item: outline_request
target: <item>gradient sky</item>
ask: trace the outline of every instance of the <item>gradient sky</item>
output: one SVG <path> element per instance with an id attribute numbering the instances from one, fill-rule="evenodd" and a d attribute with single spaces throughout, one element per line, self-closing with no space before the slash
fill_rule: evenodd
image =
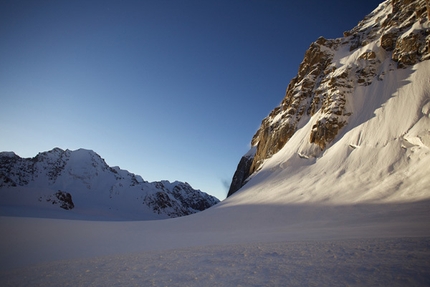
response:
<path id="1" fill-rule="evenodd" d="M 22 157 L 33 157 L 39 152 L 57 147 L 74 150 L 80 148 L 92 149 L 102 156 L 109 165 L 121 167 L 141 176 L 147 181 L 166 180 L 185 181 L 195 187 L 224 200 L 230 182 L 241 156 L 248 151 L 250 141 L 263 119 L 283 99 L 287 85 L 295 75 L 309 45 L 320 36 L 327 38 L 341 37 L 343 32 L 352 28 L 366 15 L 376 8 L 381 1 L 346 0 L 304 0 L 298 1 L 264 0 L 150 0 L 134 1 L 130 0 L 40 1 L 0 0 L 0 151 L 13 151 Z"/>

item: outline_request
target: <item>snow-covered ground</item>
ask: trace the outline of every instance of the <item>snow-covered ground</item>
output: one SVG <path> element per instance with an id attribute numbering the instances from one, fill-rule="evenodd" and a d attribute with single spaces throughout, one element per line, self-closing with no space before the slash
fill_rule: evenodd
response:
<path id="1" fill-rule="evenodd" d="M 132 254 L 63 261 L 38 265 L 22 270 L 17 270 L 2 276 L 2 286 L 388 286 L 426 286 L 430 285 L 429 264 L 428 260 L 430 239 L 421 240 L 406 238 L 399 239 L 383 239 L 274 243 L 250 244 L 196 247 L 158 252 L 143 252 Z"/>
<path id="2" fill-rule="evenodd" d="M 428 286 L 430 282 L 430 201 L 394 204 L 320 205 L 315 204 L 267 205 L 233 205 L 229 199 L 201 213 L 179 218 L 150 221 L 98 221 L 0 216 L 0 226 L 3 234 L 0 238 L 0 286 L 370 286 L 374 285 L 413 286 Z"/>

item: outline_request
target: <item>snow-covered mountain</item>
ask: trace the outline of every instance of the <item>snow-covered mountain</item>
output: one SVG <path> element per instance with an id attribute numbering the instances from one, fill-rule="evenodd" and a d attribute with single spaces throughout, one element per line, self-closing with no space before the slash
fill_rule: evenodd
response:
<path id="1" fill-rule="evenodd" d="M 4 212 L 9 207 L 12 211 L 17 206 L 26 207 L 24 212 L 30 212 L 41 209 L 58 211 L 60 209 L 69 210 L 68 216 L 75 214 L 91 217 L 110 217 L 124 219 L 151 219 L 183 216 L 195 213 L 208 208 L 219 202 L 216 198 L 198 190 L 194 190 L 188 183 L 163 181 L 157 182 L 146 182 L 139 176 L 117 167 L 109 167 L 103 159 L 94 151 L 82 149 L 73 151 L 56 148 L 50 151 L 43 152 L 32 158 L 22 158 L 11 152 L 0 152 L 0 203 Z"/>
<path id="2" fill-rule="evenodd" d="M 353 29 L 344 33 L 344 37 L 330 40 L 320 37 L 306 52 L 296 77 L 291 80 L 283 100 L 262 122 L 260 127 L 252 139 L 250 151 L 242 157 L 232 181 L 228 196 L 235 194 L 236 201 L 252 202 L 301 203 L 353 203 L 408 202 L 430 198 L 430 71 L 430 43 L 429 4 L 425 0 L 405 1 L 384 1 Z"/>
<path id="3" fill-rule="evenodd" d="M 355 28 L 345 34 L 344 38 L 332 40 L 319 39 L 307 53 L 296 78 L 292 80 L 284 100 L 263 122 L 252 143 L 252 148 L 241 160 L 228 198 L 203 212 L 169 220 L 118 222 L 52 219 L 12 216 L 1 216 L 5 206 L 0 206 L 0 281 L 1 286 L 60 286 L 66 282 L 71 285 L 132 286 L 430 286 L 430 176 L 430 117 L 429 10 L 425 11 L 425 1 L 385 1 Z M 76 211 L 92 195 L 94 186 L 108 185 L 108 191 L 100 193 L 100 205 L 114 204 L 112 198 L 128 198 L 127 208 L 142 207 L 142 200 L 132 201 L 142 187 L 158 185 L 143 182 L 140 178 L 118 169 L 110 170 L 97 156 L 88 162 L 97 166 L 96 170 L 77 164 L 79 156 L 87 158 L 91 152 L 80 150 L 64 164 L 61 157 L 43 153 L 39 157 L 51 162 L 48 169 L 39 168 L 44 164 L 17 165 L 9 179 L 2 177 L 3 186 L 0 190 L 18 196 L 25 194 L 25 188 L 34 184 L 33 190 L 43 191 L 37 186 L 50 186 L 46 194 L 56 197 L 57 187 L 70 192 L 68 183 L 79 184 L 79 193 L 72 196 Z M 11 153 L 2 155 L 4 161 L 23 161 Z M 90 170 L 112 179 L 96 181 Z M 39 171 L 29 175 L 24 171 L 32 166 Z M 59 194 L 63 201 L 67 202 L 67 194 Z M 63 154 L 68 152 L 54 149 L 53 153 Z M 121 176 L 123 187 L 115 180 Z M 164 188 L 171 190 L 170 185 L 163 183 Z"/>

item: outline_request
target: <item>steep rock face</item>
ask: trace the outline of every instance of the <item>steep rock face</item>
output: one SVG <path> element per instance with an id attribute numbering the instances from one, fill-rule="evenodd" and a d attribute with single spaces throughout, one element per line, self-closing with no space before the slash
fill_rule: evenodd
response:
<path id="1" fill-rule="evenodd" d="M 256 149 L 251 149 L 247 154 L 242 157 L 239 163 L 236 171 L 233 177 L 232 183 L 230 187 L 228 192 L 227 197 L 231 195 L 236 191 L 241 188 L 242 184 L 243 185 L 250 174 L 249 173 L 252 164 Z"/>
<path id="2" fill-rule="evenodd" d="M 383 81 L 386 74 L 395 69 L 405 68 L 430 58 L 430 47 L 429 4 L 424 0 L 394 0 L 383 2 L 380 6 L 367 16 L 353 29 L 344 33 L 344 37 L 330 40 L 321 37 L 309 47 L 299 68 L 298 73 L 288 85 L 284 99 L 262 122 L 260 127 L 252 139 L 251 146 L 256 152 L 243 156 L 233 177 L 228 196 L 232 195 L 246 183 L 248 177 L 257 171 L 265 160 L 273 156 L 287 143 L 300 127 L 312 121 L 312 128 L 308 138 L 313 147 L 300 156 L 308 158 L 319 156 L 338 135 L 342 128 L 347 125 L 352 112 L 348 99 L 359 86 L 369 86 L 374 81 Z"/>
<path id="3" fill-rule="evenodd" d="M 157 182 L 146 182 L 139 176 L 117 167 L 111 167 L 96 153 L 90 150 L 81 149 L 73 151 L 56 148 L 47 152 L 43 152 L 32 158 L 22 158 L 11 152 L 0 152 L 0 204 L 13 205 L 21 205 L 24 200 L 27 204 L 30 199 L 22 197 L 32 197 L 42 204 L 49 204 L 67 210 L 77 208 L 91 210 L 93 206 L 104 206 L 108 211 L 119 210 L 123 212 L 146 213 L 151 212 L 162 216 L 177 217 L 192 214 L 208 208 L 219 202 L 216 198 L 198 190 L 193 189 L 188 183 L 163 181 Z M 23 191 L 32 191 L 27 193 Z"/>

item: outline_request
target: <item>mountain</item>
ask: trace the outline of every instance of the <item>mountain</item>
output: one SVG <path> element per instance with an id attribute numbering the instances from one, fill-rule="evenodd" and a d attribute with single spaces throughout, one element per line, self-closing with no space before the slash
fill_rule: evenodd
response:
<path id="1" fill-rule="evenodd" d="M 343 38 L 333 39 L 318 38 L 308 49 L 296 75 L 289 84 L 282 102 L 262 122 L 260 127 L 252 138 L 250 151 L 241 158 L 231 184 L 228 197 L 240 192 L 240 197 L 253 201 L 272 199 L 289 203 L 296 202 L 350 203 L 365 202 L 398 202 L 422 200 L 430 197 L 430 180 L 428 176 L 430 164 L 430 54 L 430 4 L 424 0 L 394 0 L 383 2 L 354 28 L 344 33 Z"/>
<path id="2" fill-rule="evenodd" d="M 59 211 L 66 210 L 70 213 L 66 216 L 78 215 L 89 217 L 112 217 L 120 219 L 152 219 L 183 216 L 199 212 L 212 206 L 220 201 L 216 198 L 198 190 L 193 189 L 189 184 L 176 181 L 172 183 L 167 181 L 151 182 L 144 181 L 140 176 L 128 172 L 117 167 L 109 167 L 103 159 L 94 151 L 82 149 L 73 151 L 56 148 L 50 151 L 43 152 L 32 158 L 22 158 L 11 152 L 0 152 L 0 203 L 4 212 L 9 207 L 11 211 L 18 207 L 26 207 L 19 212 L 32 212 L 32 210 Z M 60 213 L 65 216 L 64 212 Z"/>

